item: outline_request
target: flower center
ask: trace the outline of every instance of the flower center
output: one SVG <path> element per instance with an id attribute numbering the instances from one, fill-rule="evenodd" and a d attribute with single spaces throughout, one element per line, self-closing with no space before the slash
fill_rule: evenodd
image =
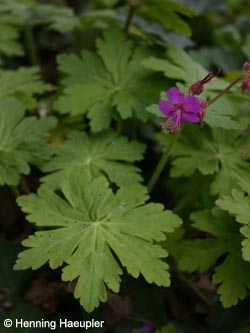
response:
<path id="1" fill-rule="evenodd" d="M 174 105 L 176 109 L 176 110 L 180 110 L 182 114 L 183 112 L 184 114 L 185 110 L 184 105 L 180 103 L 178 103 L 174 104 Z"/>

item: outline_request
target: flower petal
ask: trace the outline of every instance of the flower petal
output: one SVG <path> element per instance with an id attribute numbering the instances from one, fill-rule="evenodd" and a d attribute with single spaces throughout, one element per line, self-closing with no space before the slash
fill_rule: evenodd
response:
<path id="1" fill-rule="evenodd" d="M 193 96 L 187 96 L 185 100 L 185 104 L 184 102 L 185 108 L 185 113 L 195 113 L 195 114 L 199 112 L 200 108 L 200 104 L 199 99 Z"/>
<path id="2" fill-rule="evenodd" d="M 182 121 L 185 122 L 189 122 L 196 123 L 201 121 L 201 120 L 198 114 L 192 113 L 183 113 L 182 116 Z"/>
<path id="3" fill-rule="evenodd" d="M 159 105 L 159 107 L 162 113 L 166 116 L 171 116 L 174 111 L 175 111 L 175 107 L 169 102 L 162 100 L 160 100 Z"/>
<path id="4" fill-rule="evenodd" d="M 167 96 L 172 103 L 175 104 L 183 104 L 185 101 L 185 95 L 179 91 L 176 87 L 173 87 L 171 88 L 166 92 Z"/>

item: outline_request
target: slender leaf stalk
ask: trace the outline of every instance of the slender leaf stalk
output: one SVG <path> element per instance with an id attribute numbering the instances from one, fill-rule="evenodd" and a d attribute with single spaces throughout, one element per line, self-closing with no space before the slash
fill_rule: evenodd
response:
<path id="1" fill-rule="evenodd" d="M 123 28 L 125 39 L 129 38 L 128 37 L 129 31 L 130 26 L 132 22 L 133 17 L 135 13 L 136 9 L 139 4 L 139 0 L 130 0 L 128 1 L 129 5 L 129 10 L 127 18 L 125 23 L 124 30 Z"/>

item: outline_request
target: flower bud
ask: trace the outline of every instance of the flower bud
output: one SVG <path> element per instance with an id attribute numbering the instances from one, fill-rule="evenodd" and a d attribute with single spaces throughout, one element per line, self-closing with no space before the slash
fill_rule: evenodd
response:
<path id="1" fill-rule="evenodd" d="M 189 95 L 193 96 L 194 95 L 198 95 L 202 93 L 204 88 L 203 85 L 202 81 L 198 81 L 194 83 L 189 87 Z"/>
<path id="2" fill-rule="evenodd" d="M 246 93 L 250 92 L 250 78 L 246 78 L 242 83 L 241 89 L 242 87 L 242 92 L 248 92 Z"/>
<path id="3" fill-rule="evenodd" d="M 208 105 L 207 101 L 203 100 L 204 99 L 199 99 L 200 109 L 198 114 L 200 118 L 201 122 L 204 118 L 206 114 L 205 111 L 205 109 L 206 109 Z"/>
<path id="4" fill-rule="evenodd" d="M 200 99 L 199 102 L 200 106 L 202 109 L 206 109 L 208 105 L 208 102 L 206 100 Z"/>
<path id="5" fill-rule="evenodd" d="M 249 60 L 247 61 L 243 64 L 243 74 L 245 78 L 250 78 L 250 62 Z"/>
<path id="6" fill-rule="evenodd" d="M 211 80 L 220 73 L 220 69 L 218 69 L 217 72 L 214 73 L 210 72 L 201 80 L 197 81 L 190 86 L 189 89 L 189 95 L 194 96 L 194 95 L 198 95 L 202 93 L 204 88 L 204 84 L 208 83 Z"/>

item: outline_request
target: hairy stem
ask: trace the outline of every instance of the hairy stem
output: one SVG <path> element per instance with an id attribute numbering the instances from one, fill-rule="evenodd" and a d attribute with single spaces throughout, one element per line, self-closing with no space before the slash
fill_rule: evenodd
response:
<path id="1" fill-rule="evenodd" d="M 213 99 L 208 102 L 208 105 L 211 105 L 213 103 L 222 96 L 228 91 L 243 78 L 243 75 L 240 76 L 232 82 L 223 90 L 216 96 Z"/>
<path id="2" fill-rule="evenodd" d="M 148 192 L 150 193 L 154 187 L 164 168 L 167 162 L 169 155 L 169 154 L 178 138 L 179 134 L 179 132 L 178 132 L 172 135 L 171 134 L 171 138 L 158 164 L 155 169 L 153 174 L 150 179 L 148 183 Z"/>
<path id="3" fill-rule="evenodd" d="M 30 194 L 31 192 L 30 187 L 29 189 L 29 185 L 26 179 L 22 174 L 20 180 L 21 188 L 25 194 Z"/>
<path id="4" fill-rule="evenodd" d="M 10 188 L 16 199 L 17 198 L 21 195 L 21 194 L 17 186 L 10 186 Z"/>
<path id="5" fill-rule="evenodd" d="M 135 13 L 136 9 L 139 4 L 139 0 L 129 0 L 128 2 L 129 6 L 129 10 L 127 18 L 125 23 L 124 30 L 123 28 L 125 39 L 129 38 L 128 37 L 129 29 L 132 22 L 133 17 Z"/>
<path id="6" fill-rule="evenodd" d="M 28 55 L 30 62 L 33 65 L 39 66 L 40 64 L 40 60 L 38 54 L 38 52 L 34 37 L 32 29 L 32 27 L 28 25 L 27 24 L 24 31 L 25 35 L 26 43 Z"/>

